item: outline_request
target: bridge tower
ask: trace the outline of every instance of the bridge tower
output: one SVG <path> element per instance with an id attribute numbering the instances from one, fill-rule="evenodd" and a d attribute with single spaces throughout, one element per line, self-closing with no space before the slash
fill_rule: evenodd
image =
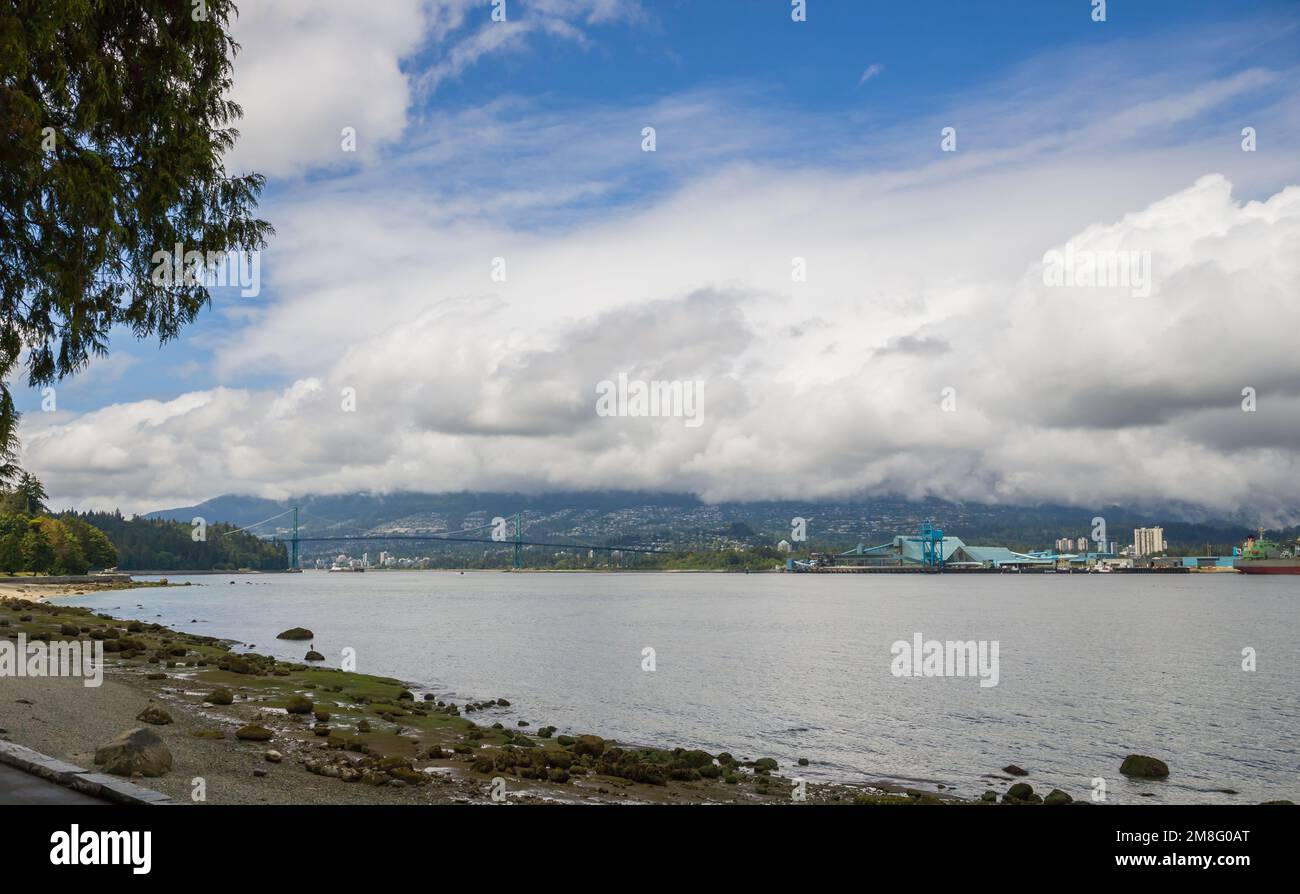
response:
<path id="1" fill-rule="evenodd" d="M 299 570 L 299 511 L 298 507 L 294 507 L 293 512 L 293 528 L 291 544 L 290 569 Z"/>
<path id="2" fill-rule="evenodd" d="M 514 536 L 514 569 L 523 569 L 522 544 L 521 512 L 517 512 L 515 516 Z"/>

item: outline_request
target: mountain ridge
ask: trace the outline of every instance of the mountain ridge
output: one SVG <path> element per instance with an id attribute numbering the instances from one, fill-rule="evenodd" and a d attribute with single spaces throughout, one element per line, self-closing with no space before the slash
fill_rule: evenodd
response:
<path id="1" fill-rule="evenodd" d="M 1090 537 L 1095 516 L 1106 518 L 1108 540 L 1131 544 L 1134 526 L 1162 525 L 1171 547 L 1239 544 L 1252 528 L 1230 518 L 1189 521 L 1122 506 L 1089 509 L 1064 505 L 1017 506 L 881 497 L 847 498 L 841 501 L 791 500 L 709 503 L 689 494 L 636 491 L 559 492 L 546 494 L 463 492 L 313 495 L 277 500 L 228 493 L 194 505 L 149 512 L 144 516 L 188 522 L 195 518 L 250 526 L 299 507 L 300 537 L 445 535 L 490 528 L 494 518 L 505 518 L 512 538 L 514 513 L 521 513 L 524 538 L 561 540 L 567 543 L 602 545 L 645 545 L 671 549 L 774 545 L 779 539 L 790 539 L 793 518 L 807 519 L 808 546 L 840 547 L 884 542 L 896 534 L 911 533 L 926 518 L 966 541 L 1025 549 L 1051 547 L 1058 537 Z M 260 535 L 288 536 L 293 520 L 284 515 L 256 528 Z M 339 547 L 306 541 L 303 555 L 326 555 Z M 414 547 L 397 539 L 387 543 L 388 551 L 401 555 Z"/>

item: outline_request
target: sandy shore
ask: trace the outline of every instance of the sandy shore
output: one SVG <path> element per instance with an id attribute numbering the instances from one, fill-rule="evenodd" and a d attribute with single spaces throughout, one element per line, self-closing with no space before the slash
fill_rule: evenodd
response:
<path id="1" fill-rule="evenodd" d="M 110 619 L 85 609 L 34 600 L 31 588 L 0 605 L 0 639 L 78 640 L 106 645 L 104 684 L 88 688 L 80 678 L 0 676 L 0 737 L 92 770 L 95 749 L 131 728 L 146 727 L 159 735 L 172 755 L 172 770 L 162 776 L 134 780 L 186 804 L 413 804 L 494 803 L 494 793 L 512 803 L 825 803 L 930 803 L 953 799 L 941 792 L 911 792 L 883 784 L 877 787 L 814 783 L 802 785 L 746 758 L 692 751 L 641 748 L 595 737 L 569 737 L 542 730 L 508 728 L 494 718 L 495 701 L 446 706 L 408 691 L 400 681 L 230 652 L 230 644 L 145 622 Z M 151 706 L 164 709 L 172 722 L 151 726 L 137 716 Z M 263 728 L 270 741 L 247 741 L 234 735 L 252 724 Z M 222 687 L 233 696 L 229 705 L 213 704 Z M 267 761 L 270 749 L 280 753 L 280 762 Z M 86 592 L 84 586 L 68 585 L 68 592 Z"/>
<path id="2" fill-rule="evenodd" d="M 43 583 L 40 578 L 32 578 L 30 582 L 15 583 L 7 582 L 0 582 L 0 602 L 19 600 L 26 600 L 34 602 L 44 602 L 49 599 L 65 596 L 83 595 L 87 593 L 104 591 L 159 586 L 155 582 L 132 582 L 128 584 L 115 581 L 99 581 L 72 583 Z"/>

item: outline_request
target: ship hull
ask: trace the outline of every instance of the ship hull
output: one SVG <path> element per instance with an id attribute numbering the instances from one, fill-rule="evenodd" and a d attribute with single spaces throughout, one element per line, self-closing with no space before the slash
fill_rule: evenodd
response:
<path id="1" fill-rule="evenodd" d="M 1300 559 L 1290 558 L 1279 558 L 1277 559 L 1262 559 L 1239 561 L 1235 563 L 1236 570 L 1248 574 L 1286 574 L 1295 575 L 1300 574 Z"/>

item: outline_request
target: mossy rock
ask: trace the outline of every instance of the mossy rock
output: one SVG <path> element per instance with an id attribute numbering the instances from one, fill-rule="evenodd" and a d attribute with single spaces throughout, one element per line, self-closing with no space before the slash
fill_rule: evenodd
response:
<path id="1" fill-rule="evenodd" d="M 151 705 L 142 710 L 136 717 L 137 721 L 144 722 L 155 725 L 167 725 L 173 723 L 173 719 L 167 711 L 155 705 Z"/>
<path id="2" fill-rule="evenodd" d="M 537 735 L 541 738 L 548 739 L 555 733 L 557 727 L 551 726 L 544 726 L 537 731 Z"/>
<path id="3" fill-rule="evenodd" d="M 603 738 L 593 735 L 583 735 L 577 737 L 573 743 L 572 750 L 575 755 L 589 755 L 593 757 L 599 757 L 606 751 L 606 743 Z"/>
<path id="4" fill-rule="evenodd" d="M 411 786 L 417 786 L 426 784 L 430 781 L 428 775 L 407 767 L 398 767 L 388 771 L 388 775 L 393 778 L 400 780 Z"/>
<path id="5" fill-rule="evenodd" d="M 1072 803 L 1073 799 L 1070 795 L 1058 789 L 1053 789 L 1044 799 L 1044 804 L 1049 805 L 1063 805 Z"/>
<path id="6" fill-rule="evenodd" d="M 714 757 L 704 750 L 692 749 L 694 750 L 679 750 L 675 755 L 678 761 L 688 767 L 696 769 L 713 765 Z"/>
<path id="7" fill-rule="evenodd" d="M 1007 791 L 1004 799 L 1021 800 L 1028 800 L 1034 793 L 1032 786 L 1027 783 L 1016 783 L 1009 787 Z"/>
<path id="8" fill-rule="evenodd" d="M 224 687 L 218 687 L 211 692 L 206 696 L 205 701 L 215 705 L 229 705 L 233 704 L 233 695 L 230 690 Z"/>
<path id="9" fill-rule="evenodd" d="M 268 729 L 262 726 L 255 724 L 249 724 L 236 731 L 236 738 L 245 741 L 267 741 L 273 738 L 273 733 Z"/>
<path id="10" fill-rule="evenodd" d="M 294 627 L 277 634 L 276 638 L 286 640 L 309 640 L 314 639 L 314 634 L 311 630 L 300 627 Z"/>
<path id="11" fill-rule="evenodd" d="M 1169 776 L 1169 766 L 1161 760 L 1146 755 L 1130 754 L 1124 760 L 1120 768 L 1120 772 L 1125 775 L 1147 778 L 1163 778 Z"/>
<path id="12" fill-rule="evenodd" d="M 313 702 L 305 696 L 298 694 L 289 697 L 286 706 L 286 711 L 291 714 L 296 714 L 303 715 L 311 713 L 314 708 Z"/>
<path id="13" fill-rule="evenodd" d="M 769 758 L 760 758 L 754 762 L 754 772 L 757 774 L 765 774 L 777 770 L 779 765 L 775 759 Z"/>
<path id="14" fill-rule="evenodd" d="M 232 673 L 244 675 L 252 674 L 255 668 L 251 662 L 243 658 L 236 656 L 228 656 L 221 664 L 222 669 L 226 670 Z"/>
<path id="15" fill-rule="evenodd" d="M 314 650 L 310 650 L 305 656 L 304 660 L 319 662 L 325 660 L 324 656 L 320 653 Z"/>

